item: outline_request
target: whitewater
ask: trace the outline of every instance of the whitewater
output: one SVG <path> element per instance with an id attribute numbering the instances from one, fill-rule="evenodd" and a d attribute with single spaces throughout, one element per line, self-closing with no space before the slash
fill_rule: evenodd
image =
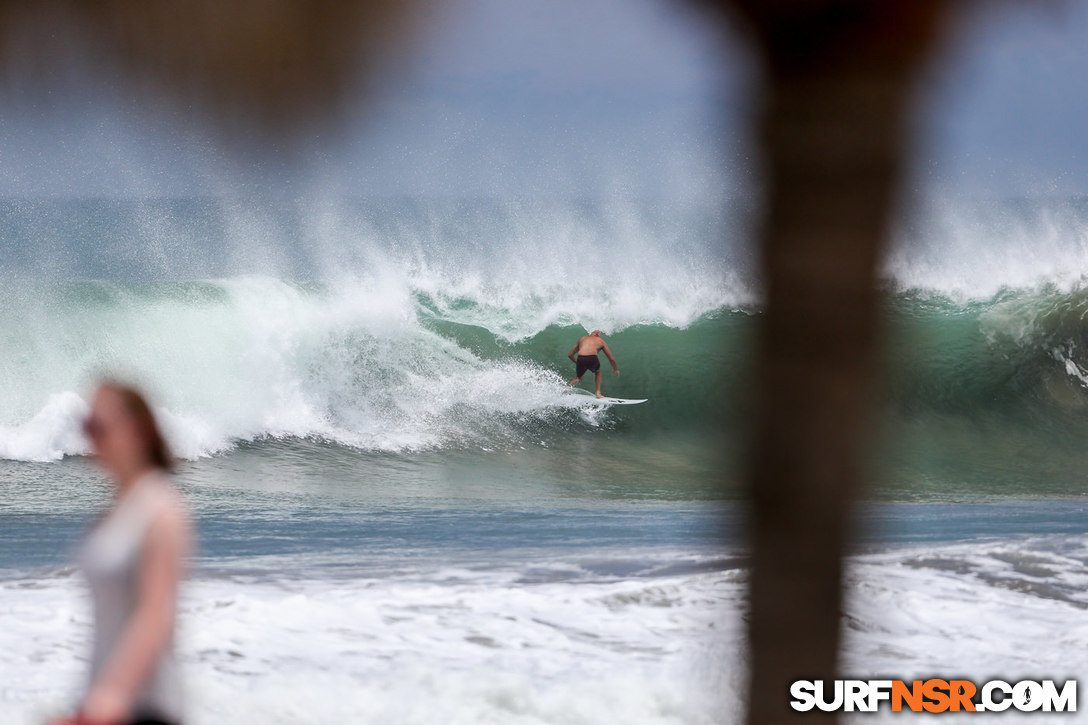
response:
<path id="1" fill-rule="evenodd" d="M 77 270 L 55 262 L 51 275 L 70 275 L 59 281 L 21 281 L 19 275 L 42 272 L 30 264 L 7 275 L 16 279 L 0 286 L 0 350 L 0 458 L 42 461 L 85 452 L 75 423 L 83 413 L 87 389 L 97 375 L 110 374 L 136 379 L 158 395 L 164 420 L 180 456 L 191 458 L 216 454 L 239 442 L 263 438 L 316 437 L 368 450 L 407 450 L 485 442 L 501 434 L 487 419 L 526 415 L 546 418 L 574 404 L 559 396 L 563 355 L 544 361 L 518 357 L 515 345 L 557 328 L 575 337 L 593 327 L 612 333 L 639 326 L 681 330 L 740 299 L 721 283 L 725 271 L 709 251 L 710 238 L 663 248 L 631 238 L 630 221 L 590 216 L 583 228 L 556 232 L 568 215 L 505 211 L 495 219 L 491 205 L 470 204 L 423 214 L 395 203 L 378 218 L 414 216 L 412 243 L 403 229 L 374 242 L 381 229 L 353 228 L 318 281 L 251 273 L 198 281 L 129 280 L 128 270 L 156 269 L 145 250 L 107 244 Z M 137 224 L 149 211 L 123 204 L 107 205 L 90 216 L 113 216 L 105 232 L 153 235 Z M 228 213 L 219 205 L 191 202 L 173 208 L 192 227 Z M 40 254 L 46 260 L 67 259 L 83 249 L 80 227 L 51 240 L 58 249 Z M 136 259 L 109 279 L 82 280 L 77 272 L 104 271 L 127 254 Z M 526 231 L 523 216 L 548 227 L 548 233 Z M 296 274 L 315 271 L 310 260 L 287 266 Z M 192 242 L 218 249 L 230 239 Z M 579 283 L 580 266 L 595 278 L 591 284 Z M 477 333 L 486 337 L 487 350 L 470 338 Z M 184 272 L 194 271 L 185 259 L 177 264 Z M 263 261 L 263 245 L 251 255 Z"/>

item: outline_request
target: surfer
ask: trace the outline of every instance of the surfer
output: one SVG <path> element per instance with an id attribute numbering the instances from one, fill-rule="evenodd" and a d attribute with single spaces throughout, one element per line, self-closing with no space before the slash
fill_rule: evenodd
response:
<path id="1" fill-rule="evenodd" d="M 594 330 L 590 335 L 582 336 L 567 355 L 576 365 L 576 376 L 569 382 L 569 388 L 578 385 L 587 371 L 591 371 L 595 374 L 596 392 L 596 398 L 602 398 L 601 390 L 602 374 L 598 353 L 603 351 L 613 368 L 614 374 L 618 376 L 620 372 L 617 363 L 608 346 L 601 336 L 601 330 Z"/>

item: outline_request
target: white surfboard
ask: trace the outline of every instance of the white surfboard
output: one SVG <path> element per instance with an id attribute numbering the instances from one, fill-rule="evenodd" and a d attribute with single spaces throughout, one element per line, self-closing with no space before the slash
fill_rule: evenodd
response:
<path id="1" fill-rule="evenodd" d="M 582 398 L 586 399 L 584 402 L 601 405 L 630 405 L 648 402 L 648 399 L 628 399 L 612 397 L 608 397 L 596 398 L 594 394 L 588 392 L 580 389 L 575 388 L 570 391 L 577 394 Z"/>
<path id="2" fill-rule="evenodd" d="M 588 402 L 603 405 L 633 405 L 648 402 L 648 399 L 628 399 L 609 397 L 596 398 L 594 395 Z"/>

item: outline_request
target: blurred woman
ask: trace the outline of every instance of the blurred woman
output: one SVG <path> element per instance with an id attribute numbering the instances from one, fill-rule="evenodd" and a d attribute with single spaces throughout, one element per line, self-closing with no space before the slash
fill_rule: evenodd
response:
<path id="1" fill-rule="evenodd" d="M 174 644 L 175 615 L 178 589 L 190 540 L 190 525 L 183 502 L 168 475 L 172 467 L 170 453 L 146 401 L 135 389 L 107 382 L 97 389 L 84 429 L 97 461 L 111 477 L 115 491 L 110 507 L 89 533 L 78 558 L 91 587 L 94 611 L 94 641 L 89 685 L 74 721 L 80 725 L 150 725 L 154 723 L 180 724 L 182 715 L 182 700 Z"/>

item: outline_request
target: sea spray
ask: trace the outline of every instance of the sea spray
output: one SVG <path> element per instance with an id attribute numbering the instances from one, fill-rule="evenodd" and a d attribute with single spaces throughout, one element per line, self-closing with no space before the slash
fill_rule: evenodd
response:
<path id="1" fill-rule="evenodd" d="M 440 201 L 397 200 L 314 204 L 193 198 L 188 200 L 3 202 L 0 243 L 11 253 L 0 258 L 0 456 L 22 460 L 48 460 L 85 451 L 78 434 L 78 405 L 70 404 L 59 413 L 54 398 L 81 401 L 98 375 L 129 377 L 152 390 L 177 451 L 185 457 L 214 455 L 247 440 L 311 437 L 367 450 L 401 451 L 440 447 L 497 447 L 540 443 L 552 430 L 608 427 L 610 417 L 561 395 L 568 368 L 564 349 L 585 330 L 596 326 L 611 334 L 634 328 L 682 330 L 751 298 L 717 253 L 719 211 L 703 207 L 667 208 L 639 203 Z M 554 349 L 519 352 L 562 329 Z M 636 367 L 612 391 L 640 379 Z M 626 350 L 626 361 L 639 360 L 642 345 Z"/>

